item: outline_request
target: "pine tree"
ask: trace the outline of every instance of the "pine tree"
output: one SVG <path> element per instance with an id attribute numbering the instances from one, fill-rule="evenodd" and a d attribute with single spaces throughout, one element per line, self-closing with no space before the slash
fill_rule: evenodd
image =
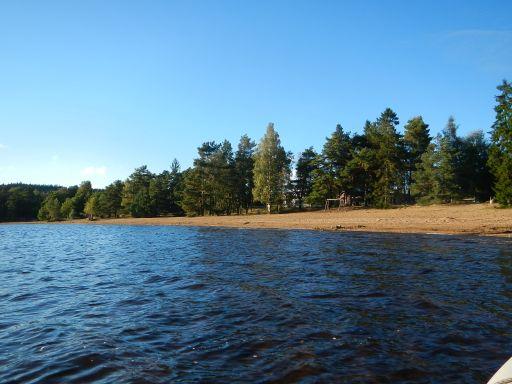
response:
<path id="1" fill-rule="evenodd" d="M 271 204 L 277 204 L 279 210 L 279 205 L 283 202 L 285 190 L 290 174 L 290 160 L 288 155 L 281 145 L 278 133 L 274 129 L 274 123 L 269 123 L 265 134 L 259 144 L 255 153 L 254 176 L 254 186 L 253 193 L 254 199 L 266 204 L 268 213 L 271 213 Z"/>
<path id="2" fill-rule="evenodd" d="M 326 162 L 330 165 L 334 178 L 338 178 L 346 164 L 351 159 L 351 143 L 349 134 L 345 133 L 341 124 L 337 124 L 335 129 L 330 138 L 327 138 L 323 148 L 322 154 Z"/>
<path id="3" fill-rule="evenodd" d="M 195 159 L 193 169 L 186 173 L 183 187 L 182 200 L 182 207 L 188 215 L 223 214 L 230 214 L 235 206 L 236 196 L 236 177 L 232 146 L 226 139 L 223 143 L 218 144 L 213 141 L 204 143 L 198 150 L 199 158 Z"/>
<path id="4" fill-rule="evenodd" d="M 345 173 L 344 171 L 346 166 L 352 157 L 351 147 L 352 145 L 349 134 L 345 133 L 341 125 L 337 124 L 334 132 L 326 140 L 321 153 L 317 158 L 315 162 L 315 169 L 313 172 L 313 185 L 312 190 L 308 197 L 308 201 L 312 203 L 322 204 L 328 198 L 337 198 L 342 192 L 347 192 L 348 186 L 344 177 Z"/>
<path id="5" fill-rule="evenodd" d="M 213 173 L 212 184 L 212 194 L 214 198 L 212 206 L 215 214 L 230 214 L 234 209 L 237 193 L 237 183 L 234 162 L 234 156 L 232 146 L 230 142 L 225 139 L 212 159 L 212 169 Z"/>
<path id="6" fill-rule="evenodd" d="M 92 194 L 92 185 L 90 181 L 83 181 L 78 188 L 73 198 L 73 209 L 76 217 L 82 216 L 84 212 L 84 208 L 85 204 L 88 199 Z"/>
<path id="7" fill-rule="evenodd" d="M 439 176 L 437 168 L 437 159 L 438 155 L 434 144 L 430 144 L 421 156 L 420 161 L 416 164 L 416 168 L 412 175 L 411 194 L 417 199 L 420 204 L 430 204 L 438 201 L 439 192 Z"/>
<path id="8" fill-rule="evenodd" d="M 487 165 L 489 154 L 489 145 L 484 136 L 483 131 L 476 131 L 471 133 L 462 140 L 462 151 L 460 172 L 461 190 L 463 195 L 473 197 L 474 201 L 485 201 L 491 196 L 492 176 Z"/>
<path id="9" fill-rule="evenodd" d="M 149 187 L 147 188 L 142 188 L 137 191 L 134 196 L 132 202 L 130 206 L 130 214 L 134 217 L 149 217 L 155 215 L 154 207 L 152 204 L 151 195 L 150 197 Z"/>
<path id="10" fill-rule="evenodd" d="M 304 199 L 312 192 L 313 184 L 313 173 L 317 168 L 316 160 L 318 155 L 314 150 L 313 147 L 309 147 L 300 154 L 296 164 L 296 176 L 294 182 L 294 195 L 298 200 L 299 204 L 299 208 L 302 208 Z"/>
<path id="11" fill-rule="evenodd" d="M 148 170 L 147 166 L 143 165 L 135 170 L 124 183 L 123 190 L 122 205 L 126 212 L 135 217 L 142 217 L 151 216 L 154 212 L 151 206 L 149 192 L 150 181 L 156 176 Z"/>
<path id="12" fill-rule="evenodd" d="M 404 127 L 404 141 L 406 153 L 405 163 L 406 173 L 406 192 L 410 195 L 410 186 L 414 181 L 412 177 L 413 172 L 417 169 L 417 164 L 421 161 L 421 157 L 428 147 L 431 141 L 428 126 L 420 115 L 409 120 Z"/>
<path id="13" fill-rule="evenodd" d="M 105 199 L 104 197 L 105 212 L 106 216 L 111 217 L 118 217 L 121 209 L 122 195 L 124 185 L 121 180 L 116 180 L 111 184 L 106 187 L 104 193 Z"/>
<path id="14" fill-rule="evenodd" d="M 205 193 L 204 188 L 203 175 L 201 171 L 198 167 L 186 169 L 183 173 L 183 191 L 181 201 L 181 206 L 182 208 L 188 216 L 198 216 L 205 214 Z"/>
<path id="15" fill-rule="evenodd" d="M 460 141 L 457 135 L 457 126 L 453 117 L 451 115 L 448 122 L 441 135 L 438 135 L 436 139 L 439 153 L 438 166 L 439 188 L 439 197 L 445 202 L 450 202 L 460 197 L 459 178 L 460 180 Z"/>
<path id="16" fill-rule="evenodd" d="M 214 209 L 213 205 L 214 201 L 213 186 L 214 170 L 212 166 L 212 161 L 216 152 L 220 150 L 220 145 L 212 141 L 205 142 L 197 149 L 199 157 L 195 159 L 193 169 L 186 173 L 184 184 L 182 205 L 187 215 L 198 215 L 213 214 Z"/>
<path id="17" fill-rule="evenodd" d="M 361 199 L 364 206 L 368 205 L 373 191 L 376 169 L 378 169 L 377 159 L 375 151 L 365 145 L 361 146 L 355 145 L 352 158 L 348 163 L 345 170 L 349 194 L 357 199 Z"/>
<path id="18" fill-rule="evenodd" d="M 502 84 L 496 88 L 501 92 L 496 98 L 497 104 L 494 109 L 496 113 L 496 119 L 492 127 L 491 136 L 492 143 L 491 145 L 488 163 L 495 178 L 494 190 L 496 195 L 496 201 L 504 206 L 508 206 L 512 205 L 512 84 L 504 80 Z"/>
<path id="19" fill-rule="evenodd" d="M 240 214 L 240 209 L 245 209 L 247 214 L 253 202 L 252 192 L 254 185 L 253 169 L 254 165 L 254 149 L 256 145 L 247 135 L 243 135 L 240 139 L 235 157 L 235 167 L 237 178 L 237 208 Z"/>
<path id="20" fill-rule="evenodd" d="M 151 179 L 149 184 L 148 191 L 150 202 L 150 215 L 156 216 L 169 213 L 170 208 L 170 204 L 169 195 L 167 187 L 169 182 L 169 171 L 165 171 Z"/>
<path id="21" fill-rule="evenodd" d="M 170 208 L 170 213 L 175 214 L 182 214 L 183 210 L 181 206 L 181 202 L 183 194 L 183 174 L 180 170 L 180 165 L 177 159 L 174 159 L 171 165 L 171 171 L 170 171 L 168 188 L 169 192 Z"/>
<path id="22" fill-rule="evenodd" d="M 110 216 L 109 211 L 109 206 L 108 197 L 105 191 L 98 191 L 97 193 L 96 191 L 97 199 L 97 215 L 102 218 L 108 217 Z"/>
<path id="23" fill-rule="evenodd" d="M 401 161 L 404 151 L 400 136 L 396 130 L 399 120 L 395 112 L 388 107 L 381 115 L 374 124 L 368 127 L 367 135 L 370 146 L 375 152 L 375 155 L 378 166 L 375 173 L 375 180 L 373 184 L 373 198 L 377 206 L 386 207 L 393 203 L 403 189 L 404 178 L 403 175 L 403 169 Z"/>

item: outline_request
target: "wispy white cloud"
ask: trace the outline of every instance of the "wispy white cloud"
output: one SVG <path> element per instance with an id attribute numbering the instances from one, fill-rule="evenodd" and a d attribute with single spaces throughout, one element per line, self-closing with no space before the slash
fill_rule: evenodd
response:
<path id="1" fill-rule="evenodd" d="M 507 39 L 512 37 L 512 30 L 494 30 L 472 29 L 467 29 L 465 30 L 461 30 L 449 31 L 445 33 L 445 37 L 462 37 L 483 38 L 490 38 Z"/>
<path id="2" fill-rule="evenodd" d="M 107 173 L 107 168 L 104 166 L 94 167 L 96 166 L 89 166 L 83 169 L 82 168 L 81 174 L 84 176 L 105 176 Z"/>
<path id="3" fill-rule="evenodd" d="M 55 154 L 53 155 L 52 155 L 51 159 L 52 163 L 54 163 L 58 162 L 59 158 L 60 159 L 59 155 Z"/>
<path id="4" fill-rule="evenodd" d="M 448 57 L 452 60 L 454 60 L 461 64 L 468 63 L 474 63 L 484 70 L 494 72 L 501 74 L 512 69 L 512 35 L 512 30 L 465 29 L 467 30 L 459 30 L 449 31 L 441 34 L 438 41 Z"/>
<path id="5" fill-rule="evenodd" d="M 0 150 L 6 149 L 8 147 L 4 144 L 0 143 Z"/>

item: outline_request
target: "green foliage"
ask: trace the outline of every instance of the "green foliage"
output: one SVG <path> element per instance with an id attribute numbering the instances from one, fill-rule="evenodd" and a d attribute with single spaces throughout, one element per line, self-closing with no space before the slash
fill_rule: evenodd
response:
<path id="1" fill-rule="evenodd" d="M 331 137 L 327 139 L 322 152 L 322 157 L 331 169 L 331 171 L 334 175 L 334 178 L 338 178 L 341 171 L 344 167 L 351 157 L 351 143 L 349 134 L 345 133 L 341 125 L 338 123 Z"/>
<path id="2" fill-rule="evenodd" d="M 428 126 L 420 116 L 411 118 L 405 125 L 403 137 L 397 130 L 399 119 L 395 112 L 388 107 L 374 122 L 366 121 L 363 134 L 350 135 L 338 124 L 333 132 L 326 140 L 319 155 L 311 146 L 299 154 L 295 169 L 295 179 L 290 181 L 292 155 L 284 150 L 272 123 L 268 125 L 266 132 L 258 146 L 246 135 L 242 135 L 235 154 L 229 142 L 205 142 L 198 149 L 198 155 L 191 168 L 181 171 L 177 159 L 172 162 L 170 169 L 158 174 L 150 172 L 146 166 L 139 167 L 124 181 L 115 181 L 102 190 L 93 190 L 91 183 L 85 180 L 78 186 L 65 187 L 18 184 L 0 185 L 0 221 L 25 220 L 37 219 L 52 221 L 88 216 L 105 218 L 126 215 L 141 217 L 165 215 L 215 215 L 248 212 L 255 202 L 273 205 L 289 204 L 294 198 L 301 208 L 304 202 L 323 206 L 326 198 L 335 198 L 345 193 L 361 204 L 384 207 L 399 203 L 416 201 L 421 204 L 444 203 L 470 197 L 477 201 L 484 201 L 490 197 L 492 184 L 498 202 L 504 206 L 512 206 L 512 85 L 505 80 L 498 88 L 495 122 L 492 127 L 490 144 L 480 130 L 462 138 L 457 135 L 458 126 L 452 116 L 443 130 L 432 142 Z"/>
<path id="3" fill-rule="evenodd" d="M 434 144 L 430 144 L 420 158 L 420 161 L 416 164 L 416 168 L 412 175 L 413 182 L 411 186 L 411 192 L 420 204 L 429 204 L 438 202 L 440 190 L 439 179 L 437 169 L 438 158 L 438 153 L 436 153 L 436 147 Z"/>
<path id="4" fill-rule="evenodd" d="M 181 198 L 182 180 L 182 176 L 179 169 L 179 164 L 175 159 L 171 166 L 171 171 L 164 170 L 161 174 L 154 174 L 148 170 L 146 166 L 142 166 L 136 169 L 123 184 L 117 182 L 106 189 L 105 193 L 107 194 L 106 205 L 107 213 L 109 217 L 118 215 L 121 207 L 124 212 L 134 217 L 147 217 L 172 214 L 181 214 L 182 210 L 178 203 Z M 122 192 L 119 192 L 122 186 Z"/>
<path id="5" fill-rule="evenodd" d="M 33 220 L 37 218 L 37 215 L 43 201 L 49 192 L 56 190 L 60 187 L 53 186 L 36 185 L 16 184 L 0 185 L 0 221 Z"/>
<path id="6" fill-rule="evenodd" d="M 488 164 L 495 179 L 494 189 L 496 201 L 504 206 L 512 206 L 512 84 L 504 80 L 502 84 L 496 88 L 501 92 L 496 98 L 497 104 L 494 109 L 496 113 L 496 118 L 491 130 L 491 144 Z"/>
<path id="7" fill-rule="evenodd" d="M 291 160 L 289 156 L 281 145 L 278 133 L 274 129 L 273 123 L 269 123 L 265 134 L 259 144 L 255 153 L 254 172 L 254 186 L 253 193 L 254 199 L 266 204 L 269 214 L 272 204 L 281 205 L 285 199 L 285 188 L 288 182 L 290 174 L 290 166 Z"/>
<path id="8" fill-rule="evenodd" d="M 176 215 L 180 215 L 184 212 L 181 206 L 181 202 L 183 197 L 184 181 L 183 173 L 180 170 L 180 165 L 176 158 L 174 159 L 171 165 L 171 169 L 169 179 L 168 189 L 170 204 L 170 213 Z"/>
<path id="9" fill-rule="evenodd" d="M 225 140 L 222 144 L 219 151 L 215 155 L 213 159 L 213 168 L 211 168 L 212 174 L 211 184 L 212 188 L 210 196 L 214 199 L 210 200 L 211 212 L 215 214 L 231 214 L 235 209 L 237 193 L 237 188 L 238 182 L 235 167 L 234 156 L 232 147 L 229 141 Z"/>
<path id="10" fill-rule="evenodd" d="M 83 181 L 79 187 L 75 187 L 75 186 L 68 188 L 67 193 L 69 197 L 65 199 L 62 203 L 61 208 L 61 215 L 60 215 L 62 219 L 73 219 L 83 217 L 84 213 L 84 209 L 85 203 L 92 193 L 92 187 L 90 181 Z"/>
<path id="11" fill-rule="evenodd" d="M 152 216 L 156 216 L 159 213 L 164 214 L 168 213 L 170 206 L 170 197 L 168 191 L 166 187 L 169 182 L 169 172 L 164 170 L 164 173 L 156 176 L 150 180 L 149 187 L 147 191 L 149 198 L 149 205 L 147 210 Z"/>
<path id="12" fill-rule="evenodd" d="M 152 202 L 150 191 L 149 193 L 149 188 L 141 188 L 136 192 L 130 205 L 130 213 L 132 217 L 148 217 L 155 215 L 154 205 L 153 207 Z"/>
<path id="13" fill-rule="evenodd" d="M 203 176 L 201 170 L 198 168 L 192 168 L 187 170 L 183 174 L 184 180 L 183 184 L 184 188 L 181 202 L 181 206 L 188 216 L 204 215 L 205 196 L 206 192 L 203 186 Z"/>
<path id="14" fill-rule="evenodd" d="M 122 201 L 121 203 L 124 211 L 134 217 L 144 217 L 152 215 L 152 210 L 149 202 L 144 200 L 149 200 L 149 188 L 151 180 L 156 176 L 148 170 L 147 166 L 143 165 L 135 170 L 124 183 L 122 195 Z"/>
<path id="15" fill-rule="evenodd" d="M 399 201 L 399 197 L 404 188 L 404 168 L 401 159 L 403 160 L 405 151 L 400 136 L 396 130 L 399 121 L 396 113 L 388 107 L 381 115 L 374 124 L 368 126 L 366 133 L 370 148 L 375 152 L 375 159 L 378 165 L 375 171 L 375 177 L 373 185 L 372 198 L 376 205 L 382 207 L 386 207 Z"/>
<path id="16" fill-rule="evenodd" d="M 84 206 L 84 213 L 92 220 L 96 216 L 100 216 L 100 208 L 99 204 L 98 193 L 93 193 L 89 198 Z"/>
<path id="17" fill-rule="evenodd" d="M 42 203 L 37 216 L 39 220 L 53 221 L 57 221 L 66 218 L 61 211 L 62 204 L 67 200 L 72 198 L 75 194 L 79 187 L 71 187 L 69 188 L 61 188 L 57 190 L 50 192 L 45 198 Z M 65 203 L 68 205 L 71 203 Z"/>
<path id="18" fill-rule="evenodd" d="M 73 212 L 75 212 L 75 217 L 79 217 L 83 215 L 84 207 L 86 202 L 92 194 L 92 186 L 90 181 L 85 181 L 81 183 L 73 197 Z"/>
<path id="19" fill-rule="evenodd" d="M 403 139 L 405 148 L 405 162 L 404 166 L 406 173 L 406 185 L 410 186 L 414 181 L 412 177 L 413 172 L 417 169 L 417 165 L 421 162 L 421 157 L 426 151 L 431 143 L 431 139 L 428 124 L 426 124 L 420 115 L 409 120 L 404 127 L 404 135 Z M 408 193 L 411 192 L 409 188 Z"/>
<path id="20" fill-rule="evenodd" d="M 435 142 L 431 144 L 423 155 L 412 175 L 413 182 L 411 186 L 412 195 L 422 204 L 451 202 L 462 197 L 471 197 L 475 200 L 480 201 L 488 199 L 490 194 L 491 176 L 486 165 L 488 154 L 488 145 L 481 131 L 474 132 L 462 139 L 457 137 L 454 119 L 450 118 L 446 128 L 441 135 L 437 136 Z"/>
<path id="21" fill-rule="evenodd" d="M 41 202 L 37 215 L 38 219 L 52 221 L 85 217 L 98 217 L 102 218 L 119 217 L 123 212 L 134 217 L 145 217 L 169 214 L 181 214 L 182 210 L 178 203 L 178 197 L 182 188 L 182 177 L 179 167 L 179 163 L 175 160 L 171 167 L 171 171 L 164 171 L 160 174 L 153 174 L 144 166 L 137 168 L 125 182 L 118 180 L 109 185 L 105 189 L 93 191 L 90 181 L 81 182 L 80 186 L 74 186 L 67 188 L 62 188 L 49 192 Z"/>
<path id="22" fill-rule="evenodd" d="M 124 185 L 120 180 L 116 180 L 116 181 L 106 187 L 104 192 L 101 194 L 104 196 L 102 204 L 102 216 L 107 217 L 118 217 L 122 207 L 122 196 Z"/>
<path id="23" fill-rule="evenodd" d="M 384 207 L 403 200 L 404 192 L 408 187 L 410 178 L 405 177 L 408 169 L 405 163 L 409 152 L 415 156 L 423 150 L 425 140 L 429 140 L 427 125 L 419 118 L 411 119 L 408 124 L 408 142 L 404 141 L 396 129 L 399 122 L 396 114 L 388 107 L 375 122 L 366 122 L 363 135 L 355 135 L 351 137 L 338 125 L 334 133 L 327 139 L 321 154 L 317 159 L 317 167 L 313 172 L 313 188 L 308 197 L 308 202 L 319 204 L 324 202 L 326 198 L 336 198 L 344 192 L 356 198 L 366 205 L 371 204 Z"/>
<path id="24" fill-rule="evenodd" d="M 76 217 L 77 215 L 74 209 L 74 199 L 72 198 L 68 198 L 62 203 L 61 208 L 61 216 L 64 218 L 72 219 Z"/>
<path id="25" fill-rule="evenodd" d="M 326 198 L 334 198 L 338 196 L 343 192 L 347 190 L 348 185 L 345 177 L 344 169 L 353 156 L 351 140 L 349 134 L 345 133 L 341 125 L 338 124 L 331 136 L 327 138 L 321 153 L 316 159 L 314 165 L 314 169 L 312 172 L 312 188 L 307 199 L 308 202 L 315 204 L 323 204 Z"/>
<path id="26" fill-rule="evenodd" d="M 475 201 L 483 201 L 488 200 L 491 195 L 491 187 L 493 183 L 492 176 L 487 165 L 489 154 L 489 144 L 485 138 L 482 131 L 475 131 L 466 136 L 461 142 L 461 157 L 459 170 L 460 174 L 459 178 L 461 192 L 463 196 L 472 196 Z"/>
<path id="27" fill-rule="evenodd" d="M 254 164 L 254 149 L 256 145 L 247 135 L 243 135 L 240 140 L 235 157 L 236 188 L 237 200 L 237 209 L 240 214 L 240 209 L 245 209 L 247 213 L 253 202 L 253 196 L 252 191 L 254 187 L 254 176 L 253 172 Z"/>
<path id="28" fill-rule="evenodd" d="M 430 126 L 424 122 L 420 115 L 409 120 L 404 127 L 404 140 L 407 151 L 407 158 L 411 164 L 415 164 L 419 162 L 422 155 L 428 148 L 431 142 L 430 133 L 428 127 Z"/>
<path id="29" fill-rule="evenodd" d="M 444 202 L 450 202 L 461 197 L 461 192 L 459 183 L 460 177 L 459 169 L 460 169 L 461 144 L 460 140 L 457 136 L 457 126 L 453 117 L 450 117 L 446 126 L 441 135 L 436 138 L 438 149 L 438 162 L 439 194 L 439 198 Z"/>
<path id="30" fill-rule="evenodd" d="M 52 194 L 46 198 L 44 203 L 39 211 L 38 216 L 38 220 L 54 221 L 58 221 L 62 218 L 61 211 L 61 203 L 58 198 L 53 194 Z"/>
<path id="31" fill-rule="evenodd" d="M 184 187 L 182 195 L 182 207 L 188 215 L 208 215 L 230 214 L 237 208 L 237 200 L 240 190 L 240 180 L 238 177 L 232 147 L 230 143 L 226 140 L 222 143 L 218 144 L 214 142 L 205 142 L 202 146 L 198 148 L 198 158 L 194 160 L 194 168 L 187 172 L 184 181 Z"/>
<path id="32" fill-rule="evenodd" d="M 344 172 L 347 176 L 347 191 L 352 196 L 360 197 L 364 206 L 368 205 L 373 189 L 373 180 L 375 180 L 375 172 L 378 167 L 376 153 L 370 147 L 355 145 L 353 152 L 353 158 L 348 162 Z"/>
<path id="33" fill-rule="evenodd" d="M 294 197 L 298 199 L 299 207 L 302 208 L 304 199 L 312 193 L 313 189 L 313 182 L 314 178 L 313 174 L 318 168 L 317 162 L 318 154 L 314 151 L 313 147 L 309 147 L 301 153 L 296 164 L 296 177 L 293 184 L 294 190 Z"/>

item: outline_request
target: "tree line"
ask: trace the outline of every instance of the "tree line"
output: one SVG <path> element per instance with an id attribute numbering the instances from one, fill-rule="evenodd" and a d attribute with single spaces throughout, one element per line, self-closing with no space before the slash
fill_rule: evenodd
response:
<path id="1" fill-rule="evenodd" d="M 361 134 L 349 134 L 338 124 L 318 153 L 311 146 L 300 153 L 294 163 L 294 155 L 284 149 L 274 125 L 270 123 L 258 145 L 246 135 L 242 136 L 235 151 L 229 141 L 206 141 L 199 147 L 192 167 L 182 171 L 177 160 L 173 161 L 169 169 L 157 174 L 150 172 L 146 166 L 139 167 L 124 181 L 117 180 L 103 189 L 95 191 L 87 180 L 78 186 L 66 187 L 13 184 L 0 186 L 0 221 L 37 219 L 52 221 L 88 217 L 117 217 L 121 216 L 144 217 L 167 215 L 223 215 L 247 213 L 254 207 L 261 207 L 270 212 L 286 207 L 323 206 L 326 199 L 337 198 L 343 194 L 351 197 L 351 203 L 365 206 L 386 207 L 397 204 L 419 204 L 448 203 L 462 200 L 485 201 L 492 197 L 503 206 L 512 206 L 512 85 L 504 80 L 498 87 L 495 110 L 496 116 L 488 141 L 482 131 L 473 132 L 463 137 L 458 135 L 458 125 L 452 116 L 440 133 L 433 137 L 427 124 L 420 115 L 409 119 L 400 134 L 398 115 L 388 107 L 373 121 L 366 121 Z"/>
<path id="2" fill-rule="evenodd" d="M 35 185 L 18 183 L 0 185 L 0 221 L 15 221 L 26 220 L 28 221 L 36 219 L 40 208 L 47 195 L 51 192 L 59 189 L 59 186 L 47 185 Z"/>

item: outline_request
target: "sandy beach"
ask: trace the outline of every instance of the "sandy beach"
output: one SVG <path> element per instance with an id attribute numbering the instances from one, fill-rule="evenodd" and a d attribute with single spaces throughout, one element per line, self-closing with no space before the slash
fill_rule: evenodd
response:
<path id="1" fill-rule="evenodd" d="M 101 219 L 93 221 L 83 220 L 75 220 L 70 223 L 108 224 L 123 225 L 170 225 L 227 227 L 246 228 L 269 228 L 356 231 L 410 233 L 466 234 L 512 236 L 512 209 L 500 209 L 488 204 L 467 204 L 461 205 L 412 206 L 390 209 L 376 209 L 350 208 L 339 210 L 278 214 L 240 215 L 196 217 L 119 218 L 115 219 Z"/>

